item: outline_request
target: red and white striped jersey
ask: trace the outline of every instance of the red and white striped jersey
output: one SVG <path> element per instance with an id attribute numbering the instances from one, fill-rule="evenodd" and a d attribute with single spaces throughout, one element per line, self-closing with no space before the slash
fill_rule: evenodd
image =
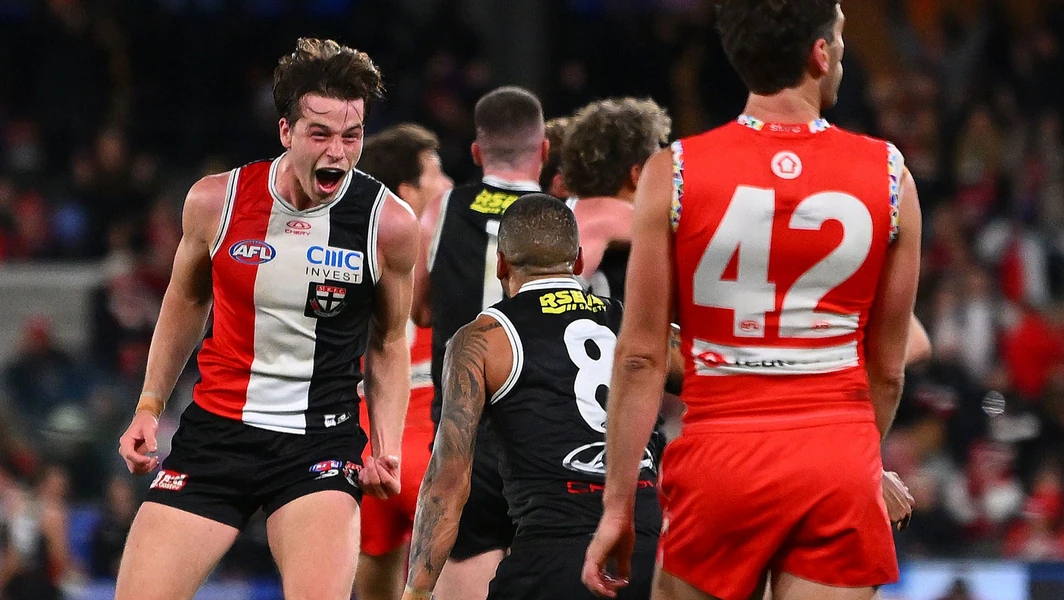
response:
<path id="1" fill-rule="evenodd" d="M 376 245 L 381 210 L 388 192 L 384 185 L 358 170 L 347 175 L 332 202 L 300 212 L 280 196 L 275 185 L 278 159 L 253 163 L 231 171 L 220 229 L 211 249 L 214 305 L 212 323 L 198 357 L 201 379 L 194 388 L 194 402 L 212 413 L 264 429 L 299 434 L 331 427 L 357 416 L 358 386 L 363 377 L 360 358 L 365 353 L 376 283 L 380 274 Z"/>
<path id="2" fill-rule="evenodd" d="M 834 422 L 873 419 L 864 360 L 864 334 L 888 247 L 896 234 L 903 157 L 890 143 L 841 131 L 822 120 L 806 125 L 767 124 L 744 115 L 738 122 L 673 144 L 675 178 L 673 214 L 678 319 L 686 361 L 683 398 L 689 409 L 684 422 L 759 429 L 793 426 L 795 422 Z"/>

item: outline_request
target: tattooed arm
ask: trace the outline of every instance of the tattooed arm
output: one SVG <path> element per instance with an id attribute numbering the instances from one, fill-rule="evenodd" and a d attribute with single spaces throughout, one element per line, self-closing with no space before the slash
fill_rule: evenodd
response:
<path id="1" fill-rule="evenodd" d="M 505 378 L 499 379 L 498 373 L 509 373 L 512 361 L 512 351 L 499 322 L 489 316 L 484 315 L 459 330 L 450 342 L 444 359 L 442 413 L 430 461 L 419 493 L 409 559 L 409 570 L 404 600 L 429 599 L 455 541 L 462 509 L 468 497 L 474 446 L 477 430 L 487 399 L 499 386 Z"/>

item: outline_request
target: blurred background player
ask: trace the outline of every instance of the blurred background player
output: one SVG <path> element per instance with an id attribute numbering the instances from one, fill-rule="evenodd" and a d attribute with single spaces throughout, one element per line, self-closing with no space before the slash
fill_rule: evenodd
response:
<path id="1" fill-rule="evenodd" d="M 575 275 L 582 267 L 578 228 L 570 209 L 554 196 L 537 194 L 521 197 L 509 208 L 500 225 L 498 277 L 507 288 L 506 299 L 481 313 L 476 320 L 460 329 L 449 345 L 444 374 L 445 382 L 441 423 L 429 470 L 420 494 L 405 600 L 428 600 L 455 538 L 463 503 L 469 490 L 470 468 L 482 418 L 498 433 L 505 493 L 518 527 L 513 543 L 490 585 L 489 600 L 539 600 L 595 598 L 580 585 L 581 561 L 602 510 L 601 493 L 605 474 L 604 439 L 609 374 L 623 306 L 618 302 L 583 293 Z M 621 597 L 646 600 L 649 596 L 661 516 L 655 487 L 656 461 L 648 446 L 639 465 L 640 492 L 636 505 L 637 542 L 631 584 Z"/>
<path id="2" fill-rule="evenodd" d="M 579 224 L 585 264 L 584 279 L 591 293 L 623 300 L 632 225 L 632 202 L 640 174 L 647 159 L 666 144 L 671 130 L 671 119 L 663 108 L 650 99 L 620 98 L 595 102 L 582 108 L 575 114 L 567 128 L 562 156 L 562 174 L 565 187 L 574 198 L 573 209 Z"/>
<path id="3" fill-rule="evenodd" d="M 145 474 L 158 467 L 156 432 L 160 415 L 191 352 L 200 343 L 211 308 L 214 320 L 198 355 L 201 378 L 172 443 L 172 448 L 134 520 L 119 568 L 116 599 L 187 599 L 192 597 L 256 510 L 266 513 L 268 538 L 287 598 L 349 599 L 353 587 L 359 535 L 359 499 L 363 492 L 384 498 L 400 491 L 399 448 L 409 391 L 409 351 L 406 340 L 418 230 L 413 211 L 379 182 L 357 171 L 368 103 L 382 96 L 381 73 L 366 54 L 328 40 L 300 39 L 295 51 L 281 59 L 274 73 L 273 91 L 284 155 L 199 180 L 189 192 L 184 206 L 183 233 L 149 353 L 143 391 L 130 426 L 120 441 L 120 453 L 132 473 Z M 361 458 L 367 438 L 357 419 L 363 357 L 373 456 Z"/>
<path id="4" fill-rule="evenodd" d="M 433 394 L 431 375 L 431 329 L 415 326 L 411 320 L 408 330 L 411 360 L 410 397 L 403 434 L 401 488 L 399 495 L 383 500 L 370 496 L 364 497 L 361 506 L 361 549 L 356 578 L 357 597 L 361 600 L 393 600 L 402 595 L 408 545 L 414 519 L 418 492 L 430 455 L 433 436 L 431 409 Z M 408 123 L 394 126 L 366 139 L 359 169 L 379 180 L 407 203 L 420 219 L 428 205 L 438 204 L 453 183 L 442 170 L 438 153 L 439 141 L 435 134 L 418 125 Z M 360 417 L 362 423 L 368 422 L 368 413 L 363 406 Z M 371 445 L 367 445 L 365 454 L 372 453 Z M 424 238 L 432 233 L 422 232 Z"/>
<path id="5" fill-rule="evenodd" d="M 545 135 L 549 144 L 548 156 L 543 165 L 539 179 L 540 187 L 544 192 L 567 201 L 571 195 L 565 185 L 561 167 L 562 163 L 562 152 L 567 129 L 571 121 L 571 117 L 557 117 L 546 122 Z"/>
<path id="6" fill-rule="evenodd" d="M 755 592 L 766 569 L 773 573 L 773 596 L 780 600 L 871 600 L 880 585 L 897 580 L 898 568 L 882 486 L 880 444 L 893 422 L 902 388 L 907 338 L 919 275 L 921 222 L 915 185 L 894 145 L 833 128 L 820 113 L 836 103 L 842 74 L 844 16 L 837 0 L 726 0 L 717 7 L 717 23 L 728 56 L 751 92 L 745 111 L 735 122 L 696 137 L 683 139 L 648 161 L 637 195 L 626 314 L 618 344 L 607 436 L 609 460 L 604 514 L 584 567 L 584 580 L 595 592 L 611 596 L 623 583 L 604 574 L 608 558 L 618 561 L 617 578 L 625 577 L 632 536 L 632 508 L 640 449 L 650 435 L 657 409 L 653 392 L 665 377 L 670 311 L 676 303 L 686 365 L 682 396 L 688 408 L 681 437 L 668 448 L 662 466 L 663 531 L 654 598 L 742 600 Z"/>
<path id="7" fill-rule="evenodd" d="M 496 277 L 499 222 L 508 207 L 523 195 L 540 191 L 537 181 L 548 152 L 542 108 L 535 94 L 518 87 L 501 87 L 485 95 L 477 103 L 474 113 L 476 140 L 472 145 L 473 161 L 484 169 L 481 182 L 457 187 L 445 196 L 437 213 L 427 212 L 422 224 L 436 231 L 427 255 L 428 284 L 415 293 L 414 315 L 430 314 L 433 332 L 432 380 L 435 388 L 432 416 L 438 426 L 442 398 L 442 365 L 447 343 L 459 328 L 473 321 L 482 310 L 503 299 L 503 290 Z M 455 543 L 436 590 L 438 600 L 474 600 L 485 597 L 491 580 L 516 531 L 504 497 L 498 462 L 499 450 L 492 431 L 482 427 L 473 461 L 471 489 Z"/>

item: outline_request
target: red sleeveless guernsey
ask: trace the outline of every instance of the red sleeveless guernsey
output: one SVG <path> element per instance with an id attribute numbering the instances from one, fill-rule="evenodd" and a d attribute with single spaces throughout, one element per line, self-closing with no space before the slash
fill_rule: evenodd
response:
<path id="1" fill-rule="evenodd" d="M 821 120 L 805 125 L 766 124 L 745 115 L 737 122 L 674 143 L 674 198 L 672 215 L 678 316 L 685 359 L 683 398 L 688 407 L 684 427 L 761 430 L 826 423 L 874 420 L 864 362 L 864 333 L 888 246 L 896 236 L 902 157 L 890 143 L 842 131 Z"/>

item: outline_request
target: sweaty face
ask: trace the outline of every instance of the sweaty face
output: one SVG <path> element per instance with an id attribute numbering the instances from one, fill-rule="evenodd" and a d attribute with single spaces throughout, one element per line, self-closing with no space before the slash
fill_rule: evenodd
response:
<path id="1" fill-rule="evenodd" d="M 840 5 L 836 5 L 838 14 L 833 32 L 834 38 L 828 48 L 830 59 L 830 69 L 827 75 L 822 81 L 821 93 L 822 97 L 822 108 L 831 108 L 837 103 L 839 90 L 843 76 L 842 60 L 845 48 L 843 37 L 843 30 L 845 22 L 845 18 Z"/>
<path id="2" fill-rule="evenodd" d="M 293 124 L 283 118 L 280 123 L 281 142 L 288 150 L 290 160 L 302 190 L 311 199 L 319 203 L 331 199 L 339 188 L 343 179 L 357 164 L 363 145 L 365 105 L 364 100 L 344 100 L 324 97 L 316 94 L 308 94 L 301 100 L 301 114 Z"/>

